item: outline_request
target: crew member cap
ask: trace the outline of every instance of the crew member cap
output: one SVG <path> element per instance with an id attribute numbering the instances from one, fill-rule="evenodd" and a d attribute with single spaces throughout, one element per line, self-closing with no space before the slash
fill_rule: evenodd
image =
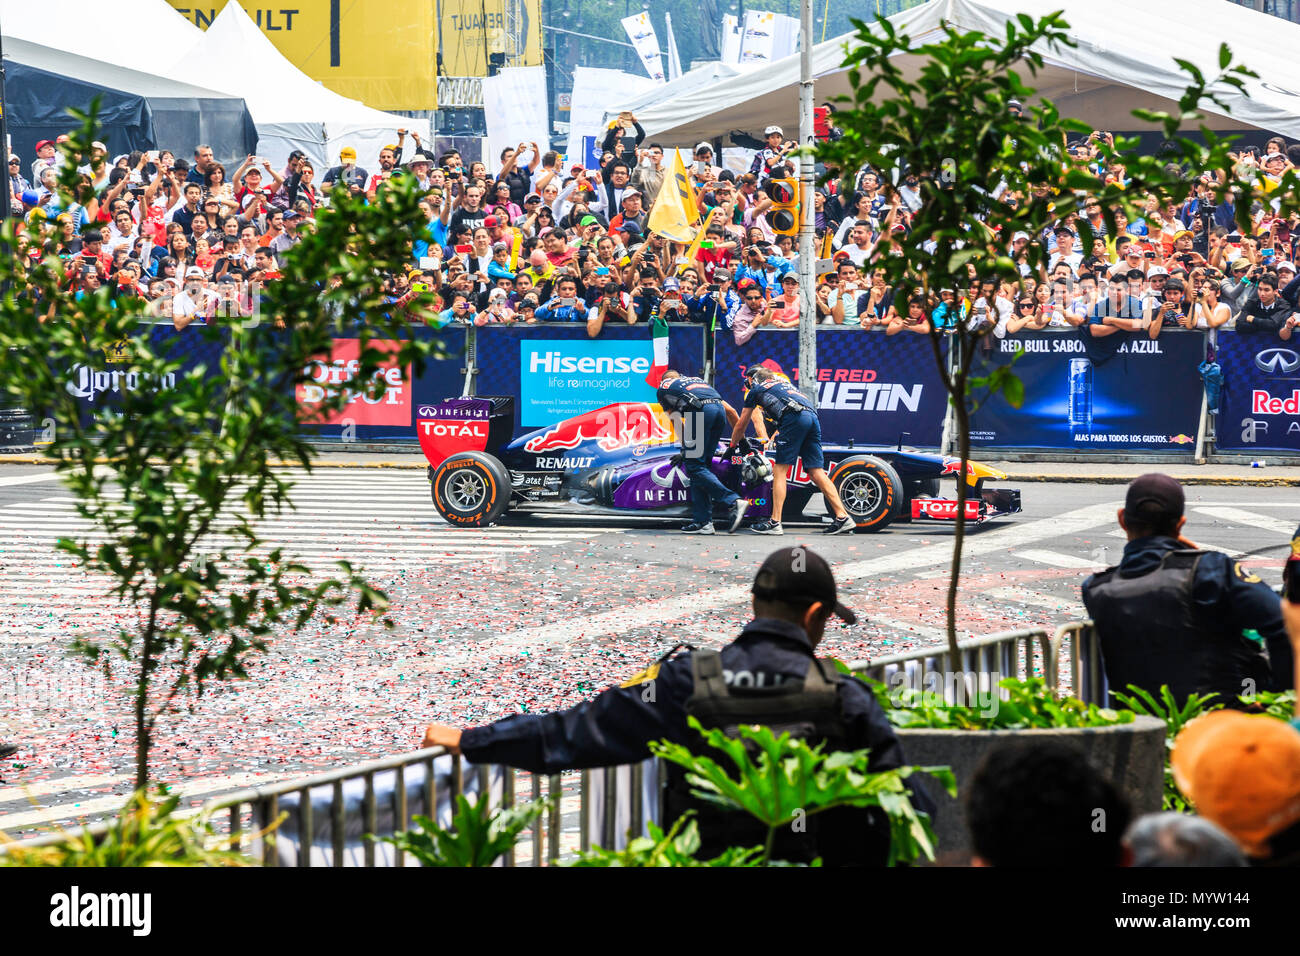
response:
<path id="1" fill-rule="evenodd" d="M 857 623 L 856 614 L 838 602 L 836 585 L 830 566 L 822 557 L 804 547 L 790 547 L 777 550 L 765 560 L 755 577 L 752 592 L 757 598 L 796 604 L 808 604 L 819 602 L 833 609 L 834 614 L 849 624 Z"/>

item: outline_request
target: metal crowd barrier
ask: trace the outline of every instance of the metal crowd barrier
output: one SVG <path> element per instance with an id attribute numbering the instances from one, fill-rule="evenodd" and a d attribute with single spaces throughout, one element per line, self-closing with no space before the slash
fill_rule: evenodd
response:
<path id="1" fill-rule="evenodd" d="M 1102 661 L 1101 646 L 1094 623 L 1090 620 L 1065 624 L 1058 628 L 1052 639 L 1052 658 L 1059 662 L 1062 648 L 1068 648 L 1067 654 L 1069 663 L 1068 686 L 1071 694 L 1087 703 L 1093 703 L 1102 706 L 1108 706 L 1108 686 Z"/>
<path id="2" fill-rule="evenodd" d="M 624 849 L 630 834 L 646 835 L 648 822 L 662 820 L 660 765 L 653 758 L 636 764 L 543 775 L 496 766 L 474 766 L 440 748 L 430 748 L 263 787 L 254 787 L 217 797 L 191 813 L 210 812 L 215 829 L 265 866 L 402 866 L 410 863 L 395 846 L 367 838 L 408 828 L 415 814 L 427 815 L 443 826 L 449 825 L 457 797 L 487 794 L 494 806 L 508 807 L 545 797 L 552 803 L 497 866 L 550 865 L 596 846 Z M 1098 644 L 1090 621 L 1063 625 L 1051 637 L 1045 627 L 1012 631 L 960 642 L 956 661 L 945 644 L 848 664 L 854 674 L 925 690 L 926 673 L 977 673 L 1019 678 L 1042 677 L 1055 689 L 1060 681 L 1059 653 L 1068 653 L 1068 677 L 1077 697 L 1102 703 L 1106 692 Z M 68 834 L 55 832 L 20 843 L 28 848 L 62 842 Z M 73 833 L 100 836 L 110 825 L 101 822 Z"/>
<path id="3" fill-rule="evenodd" d="M 959 642 L 956 661 L 948 645 L 923 647 L 906 653 L 848 663 L 849 668 L 856 674 L 879 681 L 891 687 L 901 686 L 924 691 L 928 674 L 998 674 L 1002 678 L 1018 678 L 1043 677 L 1053 689 L 1058 683 L 1058 669 L 1051 637 L 1045 628 L 1033 628 L 1001 633 Z"/>

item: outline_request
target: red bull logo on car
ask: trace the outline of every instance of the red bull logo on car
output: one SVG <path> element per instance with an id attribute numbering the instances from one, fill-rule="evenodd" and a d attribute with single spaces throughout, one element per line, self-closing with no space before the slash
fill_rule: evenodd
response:
<path id="1" fill-rule="evenodd" d="M 582 444 L 593 441 L 606 452 L 639 445 L 661 444 L 673 440 L 673 432 L 661 407 L 655 403 L 627 402 L 612 405 L 571 418 L 551 426 L 525 444 L 525 450 L 534 453 L 575 448 Z"/>

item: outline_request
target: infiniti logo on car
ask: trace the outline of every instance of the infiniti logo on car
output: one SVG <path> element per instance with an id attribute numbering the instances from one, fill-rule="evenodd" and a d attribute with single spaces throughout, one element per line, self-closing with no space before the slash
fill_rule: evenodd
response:
<path id="1" fill-rule="evenodd" d="M 1300 354 L 1292 350 L 1280 348 L 1271 348 L 1258 353 L 1255 358 L 1255 365 L 1262 371 L 1274 374 L 1290 374 L 1300 369 Z"/>

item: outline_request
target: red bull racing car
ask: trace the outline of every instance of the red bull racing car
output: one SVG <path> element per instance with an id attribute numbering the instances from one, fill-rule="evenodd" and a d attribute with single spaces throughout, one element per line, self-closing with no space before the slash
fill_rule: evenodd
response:
<path id="1" fill-rule="evenodd" d="M 437 512 L 453 526 L 487 527 L 512 512 L 563 511 L 673 518 L 690 516 L 689 485 L 667 413 L 657 404 L 638 402 L 612 404 L 512 438 L 514 414 L 512 397 L 452 398 L 417 408 L 417 435 L 427 460 L 432 500 Z M 877 532 L 896 520 L 955 520 L 957 499 L 939 497 L 940 479 L 960 472 L 960 460 L 949 456 L 849 444 L 824 444 L 826 470 L 860 532 Z M 771 469 L 759 443 L 751 440 L 731 458 L 723 458 L 721 445 L 711 463 L 722 483 L 751 501 L 746 520 L 759 520 L 771 514 Z M 970 462 L 966 519 L 978 523 L 1021 511 L 1019 490 L 984 488 L 986 478 L 1005 479 L 1004 473 Z M 786 521 L 818 520 L 802 514 L 816 490 L 799 462 L 791 470 L 783 516 Z"/>

